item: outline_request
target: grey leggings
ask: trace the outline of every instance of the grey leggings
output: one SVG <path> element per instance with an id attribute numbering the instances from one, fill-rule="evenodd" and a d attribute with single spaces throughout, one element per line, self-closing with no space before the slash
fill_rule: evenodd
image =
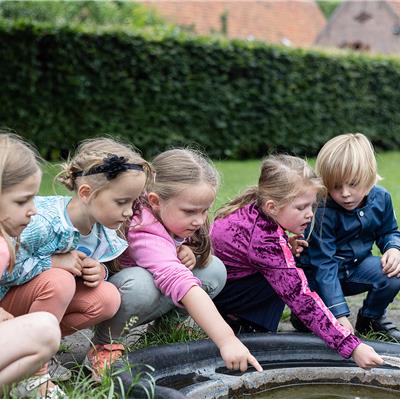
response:
<path id="1" fill-rule="evenodd" d="M 124 269 L 110 277 L 109 281 L 117 287 L 121 295 L 121 305 L 117 313 L 114 317 L 96 326 L 93 342 L 97 344 L 100 343 L 110 343 L 111 338 L 114 340 L 119 338 L 124 328 L 132 316 L 138 318 L 130 327 L 138 326 L 150 322 L 154 320 L 176 307 L 170 298 L 165 296 L 156 287 L 152 275 L 144 268 L 135 266 Z M 200 269 L 195 267 L 192 272 L 202 283 L 202 287 L 212 299 L 221 291 L 225 284 L 226 280 L 226 270 L 224 264 L 217 257 L 212 256 L 206 267 Z"/>

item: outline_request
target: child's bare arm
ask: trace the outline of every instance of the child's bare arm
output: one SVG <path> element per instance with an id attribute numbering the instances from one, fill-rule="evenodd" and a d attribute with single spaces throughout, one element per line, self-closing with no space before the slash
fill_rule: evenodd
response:
<path id="1" fill-rule="evenodd" d="M 100 262 L 89 257 L 86 257 L 82 262 L 82 277 L 86 286 L 93 287 L 97 287 L 101 281 L 105 278 L 106 273 L 105 272 L 105 266 L 100 263 Z"/>
<path id="2" fill-rule="evenodd" d="M 1 307 L 0 308 L 0 322 L 1 322 L 14 318 L 14 316 L 13 315 L 9 313 Z"/>
<path id="3" fill-rule="evenodd" d="M 52 268 L 60 268 L 69 271 L 72 275 L 77 276 L 82 276 L 82 260 L 87 257 L 84 253 L 74 250 L 67 253 L 60 254 L 56 254 L 51 257 L 51 264 Z"/>
<path id="4" fill-rule="evenodd" d="M 304 235 L 300 234 L 291 235 L 288 239 L 289 246 L 293 255 L 297 257 L 299 257 L 302 252 L 303 252 L 304 248 L 308 247 L 308 242 L 304 239 Z"/>
<path id="5" fill-rule="evenodd" d="M 372 347 L 365 344 L 361 342 L 354 350 L 352 354 L 353 359 L 358 366 L 364 369 L 368 369 L 376 367 L 383 364 L 384 360 L 378 355 Z"/>
<path id="6" fill-rule="evenodd" d="M 354 329 L 351 323 L 347 317 L 345 316 L 341 317 L 338 317 L 337 319 L 341 324 L 343 326 L 349 330 L 350 330 L 353 335 L 354 333 Z"/>
<path id="7" fill-rule="evenodd" d="M 190 247 L 185 245 L 180 245 L 177 249 L 177 255 L 182 264 L 184 264 L 187 268 L 191 270 L 195 267 L 196 263 L 196 257 Z"/>
<path id="8" fill-rule="evenodd" d="M 249 363 L 255 367 L 257 371 L 261 371 L 262 368 L 256 359 L 235 335 L 233 331 L 220 315 L 214 304 L 206 292 L 198 286 L 193 286 L 182 299 L 182 303 L 192 317 L 218 347 L 227 368 L 232 369 L 239 369 L 244 372 L 247 368 Z"/>
<path id="9" fill-rule="evenodd" d="M 383 272 L 389 277 L 400 277 L 400 251 L 396 248 L 389 248 L 383 255 L 381 259 L 382 269 L 383 267 Z"/>

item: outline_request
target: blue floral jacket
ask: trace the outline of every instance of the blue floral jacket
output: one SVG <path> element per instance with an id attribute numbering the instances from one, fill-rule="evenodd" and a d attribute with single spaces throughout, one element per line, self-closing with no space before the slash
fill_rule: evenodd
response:
<path id="1" fill-rule="evenodd" d="M 59 253 L 66 253 L 75 249 L 79 241 L 80 233 L 65 217 L 66 208 L 72 197 L 52 196 L 45 197 L 37 196 L 34 201 L 38 211 L 21 235 L 21 241 L 16 256 L 16 262 L 12 271 L 4 273 L 0 280 L 0 301 L 11 287 L 24 284 L 42 272 L 50 268 L 52 255 Z M 91 258 L 104 262 L 112 260 L 119 256 L 127 247 L 127 242 L 117 236 L 116 232 L 103 226 L 99 226 L 98 246 Z"/>
<path id="2" fill-rule="evenodd" d="M 315 217 L 315 223 L 309 239 L 309 247 L 303 252 L 297 264 L 306 270 L 307 275 L 313 277 L 317 286 L 317 290 L 323 300 L 334 315 L 338 317 L 351 314 L 341 288 L 340 279 L 345 276 L 346 270 L 349 272 L 367 257 L 371 255 L 373 244 L 376 243 L 382 254 L 390 248 L 400 248 L 400 234 L 396 220 L 390 195 L 384 188 L 374 186 L 368 194 L 362 206 L 350 211 L 344 209 L 330 198 L 318 207 Z M 309 234 L 309 230 L 304 233 L 306 238 Z"/>

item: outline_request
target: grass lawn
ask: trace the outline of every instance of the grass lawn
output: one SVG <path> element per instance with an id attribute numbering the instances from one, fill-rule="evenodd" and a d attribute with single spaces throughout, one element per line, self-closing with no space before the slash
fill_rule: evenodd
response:
<path id="1" fill-rule="evenodd" d="M 248 161 L 220 161 L 216 162 L 216 166 L 221 173 L 222 181 L 221 187 L 216 200 L 215 209 L 229 199 L 233 198 L 245 188 L 250 185 L 256 184 L 258 179 L 260 160 L 250 160 Z M 392 152 L 380 153 L 377 157 L 380 175 L 384 178 L 379 184 L 391 192 L 395 209 L 397 215 L 400 215 L 400 151 L 398 152 Z M 67 194 L 68 192 L 63 186 L 57 185 L 53 189 L 53 178 L 59 170 L 55 164 L 48 164 L 45 168 L 40 194 L 44 195 L 55 194 Z M 312 165 L 314 160 L 309 160 Z"/>
<path id="2" fill-rule="evenodd" d="M 248 186 L 257 183 L 260 161 L 255 159 L 247 161 L 218 161 L 216 165 L 221 174 L 222 180 L 221 188 L 218 194 L 214 209 L 218 208 L 221 204 L 235 196 Z M 100 386 L 95 385 L 84 373 L 84 368 L 78 365 L 74 370 L 73 379 L 61 385 L 70 398 L 117 398 L 121 397 L 115 391 L 114 384 L 111 378 L 112 370 Z M 192 340 L 204 337 L 204 333 L 199 329 L 184 326 L 177 328 L 176 322 L 166 319 L 164 328 L 145 333 L 135 342 L 131 343 L 131 349 L 154 345 Z M 398 214 L 400 202 L 400 151 L 379 154 L 377 158 L 380 172 L 383 179 L 380 184 L 391 192 L 395 209 Z M 40 194 L 47 195 L 56 193 L 62 195 L 69 192 L 59 184 L 54 185 L 54 177 L 60 169 L 54 164 L 47 164 L 44 169 L 44 174 Z M 282 319 L 288 319 L 289 313 L 287 307 Z M 314 160 L 309 160 L 313 164 Z"/>

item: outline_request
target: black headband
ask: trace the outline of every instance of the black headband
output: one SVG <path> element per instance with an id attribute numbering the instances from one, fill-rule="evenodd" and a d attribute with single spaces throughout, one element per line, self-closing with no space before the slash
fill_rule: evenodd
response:
<path id="1" fill-rule="evenodd" d="M 73 172 L 74 178 L 84 176 L 103 173 L 109 181 L 116 178 L 119 174 L 128 170 L 135 170 L 143 172 L 144 170 L 142 165 L 131 163 L 127 163 L 127 158 L 118 156 L 114 154 L 110 154 L 110 155 L 103 159 L 103 164 L 94 167 L 90 169 L 86 172 L 82 171 Z"/>

